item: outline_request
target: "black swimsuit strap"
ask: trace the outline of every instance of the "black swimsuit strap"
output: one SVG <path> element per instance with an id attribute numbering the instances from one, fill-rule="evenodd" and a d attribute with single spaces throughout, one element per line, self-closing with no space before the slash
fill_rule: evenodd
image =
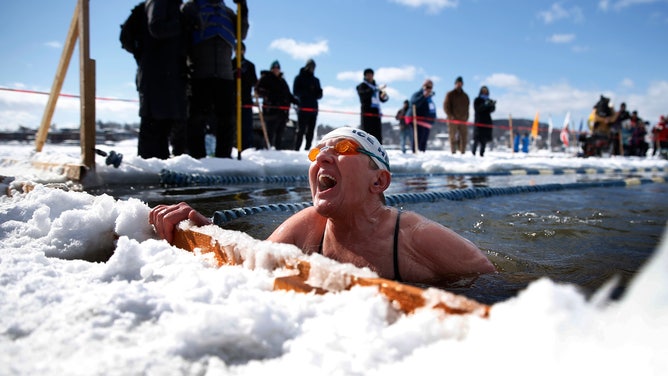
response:
<path id="1" fill-rule="evenodd" d="M 394 266 L 394 279 L 399 282 L 403 281 L 400 274 L 399 270 L 398 257 L 398 240 L 400 225 L 400 217 L 402 211 L 398 210 L 394 234 L 393 256 Z"/>
<path id="2" fill-rule="evenodd" d="M 401 212 L 402 211 L 398 210 L 397 216 L 394 233 L 393 255 L 394 271 L 394 280 L 401 282 L 403 281 L 400 274 L 399 270 L 398 259 L 398 240 L 400 225 L 400 220 Z M 323 246 L 326 229 L 326 225 L 319 245 L 318 252 L 319 254 L 323 254 Z"/>

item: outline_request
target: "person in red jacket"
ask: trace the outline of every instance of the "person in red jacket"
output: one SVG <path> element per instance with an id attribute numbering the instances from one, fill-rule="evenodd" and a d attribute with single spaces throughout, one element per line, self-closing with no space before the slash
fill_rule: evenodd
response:
<path id="1" fill-rule="evenodd" d="M 668 125 L 666 122 L 666 118 L 662 114 L 659 121 L 652 130 L 654 142 L 654 149 L 652 155 L 654 156 L 658 152 L 660 156 L 668 159 Z"/>

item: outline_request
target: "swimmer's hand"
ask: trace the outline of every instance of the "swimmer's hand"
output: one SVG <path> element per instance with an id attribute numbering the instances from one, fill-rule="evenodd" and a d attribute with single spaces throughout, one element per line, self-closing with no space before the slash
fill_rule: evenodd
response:
<path id="1" fill-rule="evenodd" d="M 177 225 L 182 221 L 188 219 L 192 221 L 197 226 L 202 226 L 212 224 L 211 220 L 195 210 L 183 201 L 181 203 L 173 205 L 159 205 L 152 209 L 149 214 L 149 222 L 154 228 L 158 236 L 166 240 L 172 245 L 174 237 L 174 232 Z"/>

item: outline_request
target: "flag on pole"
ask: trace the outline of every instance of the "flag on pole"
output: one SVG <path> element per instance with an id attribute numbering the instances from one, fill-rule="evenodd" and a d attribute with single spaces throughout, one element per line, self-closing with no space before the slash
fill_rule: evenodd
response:
<path id="1" fill-rule="evenodd" d="M 570 112 L 571 111 L 567 112 L 565 119 L 564 118 L 563 128 L 567 128 L 570 122 Z"/>
<path id="2" fill-rule="evenodd" d="M 569 111 L 566 115 L 560 136 L 560 138 L 564 146 L 567 147 L 569 146 L 569 133 L 568 129 L 570 120 L 570 113 Z"/>
<path id="3" fill-rule="evenodd" d="M 537 138 L 538 134 L 539 116 L 539 112 L 537 112 L 535 117 L 534 120 L 532 128 L 531 135 L 534 139 Z"/>
<path id="4" fill-rule="evenodd" d="M 551 150 L 551 142 L 552 136 L 551 136 L 553 128 L 553 124 L 551 114 L 548 118 L 548 137 L 547 135 L 548 150 Z"/>

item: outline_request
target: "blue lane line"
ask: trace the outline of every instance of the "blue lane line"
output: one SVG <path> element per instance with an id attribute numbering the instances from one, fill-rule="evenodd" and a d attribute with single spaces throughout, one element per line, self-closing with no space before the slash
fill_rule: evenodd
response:
<path id="1" fill-rule="evenodd" d="M 467 199 L 473 199 L 514 194 L 544 192 L 602 187 L 625 187 L 644 184 L 657 183 L 666 183 L 666 176 L 650 178 L 636 178 L 560 184 L 556 183 L 540 185 L 530 185 L 510 187 L 478 187 L 445 191 L 391 194 L 386 196 L 386 204 L 393 206 L 410 203 L 416 203 L 433 202 L 443 200 L 461 201 Z M 313 205 L 311 201 L 306 202 L 271 204 L 252 207 L 238 208 L 220 211 L 216 211 L 213 218 L 214 224 L 221 225 L 231 220 L 254 214 L 273 211 L 296 212 Z"/>
<path id="2" fill-rule="evenodd" d="M 163 169 L 160 173 L 160 185 L 168 187 L 195 186 L 244 184 L 267 183 L 284 183 L 307 182 L 309 177 L 305 175 L 289 176 L 239 176 L 186 173 Z M 515 169 L 499 171 L 481 172 L 460 172 L 438 173 L 396 173 L 392 176 L 396 178 L 454 176 L 505 176 L 528 175 L 537 175 L 598 174 L 665 173 L 668 169 L 662 168 L 633 168 L 625 169 L 617 168 L 613 169 L 595 168 L 565 168 L 543 169 L 527 168 L 529 169 Z"/>

